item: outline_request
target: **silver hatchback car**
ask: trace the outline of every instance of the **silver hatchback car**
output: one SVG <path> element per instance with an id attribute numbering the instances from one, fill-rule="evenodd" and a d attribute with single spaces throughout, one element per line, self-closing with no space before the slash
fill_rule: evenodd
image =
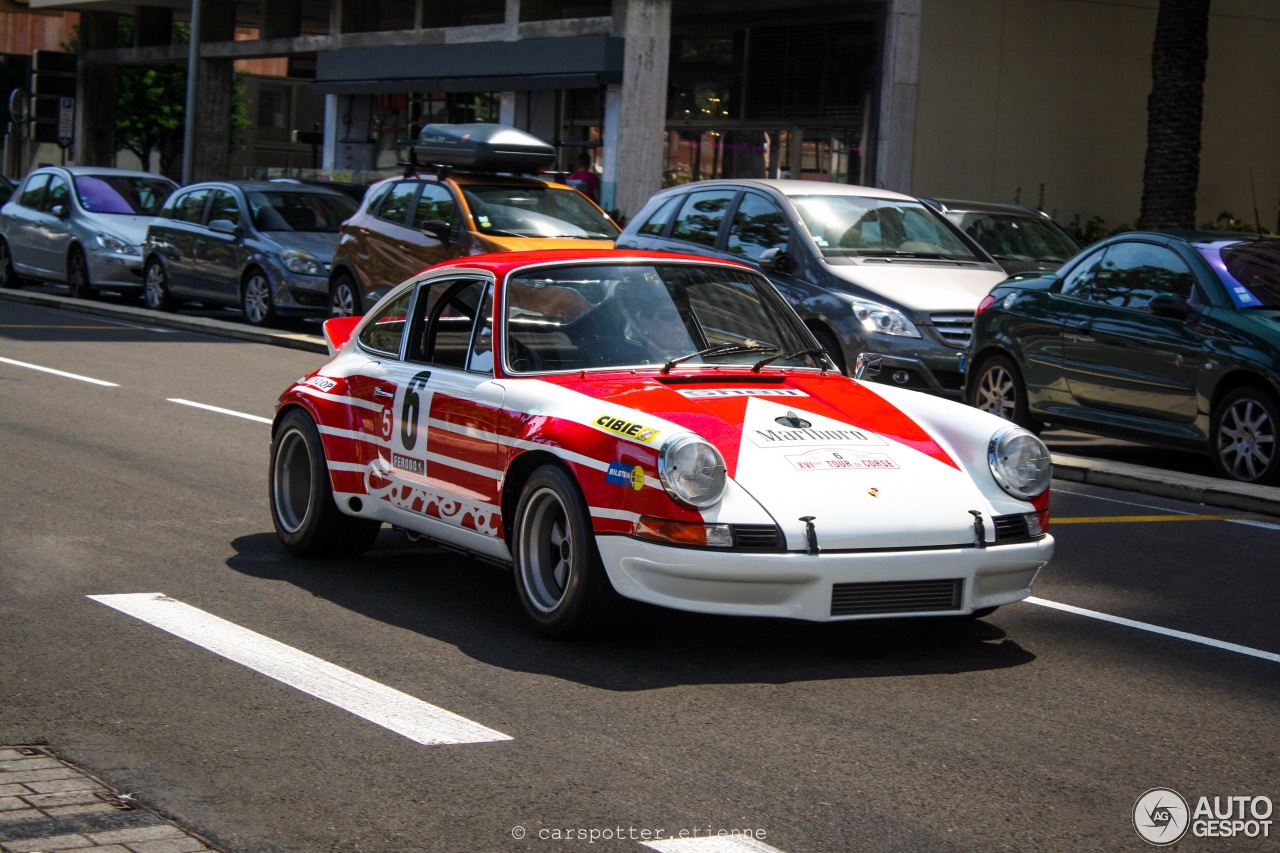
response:
<path id="1" fill-rule="evenodd" d="M 32 170 L 0 211 L 0 287 L 19 288 L 25 279 L 66 283 L 76 298 L 92 298 L 99 289 L 140 294 L 143 287 L 141 246 L 149 223 L 178 184 L 165 177 L 145 172 L 104 167 L 46 166 Z"/>

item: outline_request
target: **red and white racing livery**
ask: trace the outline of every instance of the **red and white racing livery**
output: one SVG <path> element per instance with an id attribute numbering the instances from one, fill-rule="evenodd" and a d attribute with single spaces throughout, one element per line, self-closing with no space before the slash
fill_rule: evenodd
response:
<path id="1" fill-rule="evenodd" d="M 835 374 L 812 336 L 765 278 L 741 265 L 642 252 L 537 252 L 470 257 L 434 267 L 390 292 L 365 318 L 331 319 L 325 326 L 334 358 L 281 395 L 273 428 L 271 491 L 274 524 L 285 545 L 300 555 L 351 555 L 369 548 L 383 523 L 515 566 L 517 593 L 534 626 L 548 635 L 571 635 L 600 624 L 620 596 L 690 611 L 825 620 L 915 615 L 980 614 L 1024 597 L 1054 548 L 1048 526 L 1049 455 L 1037 437 L 997 417 L 942 399 Z"/>

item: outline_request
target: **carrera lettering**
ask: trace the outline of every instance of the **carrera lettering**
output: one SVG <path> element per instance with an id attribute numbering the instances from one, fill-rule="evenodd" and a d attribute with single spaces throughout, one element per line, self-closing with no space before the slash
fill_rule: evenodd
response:
<path id="1" fill-rule="evenodd" d="M 594 421 L 596 425 L 606 430 L 622 436 L 644 442 L 649 443 L 660 434 L 659 431 L 625 419 L 606 414 L 599 417 Z"/>

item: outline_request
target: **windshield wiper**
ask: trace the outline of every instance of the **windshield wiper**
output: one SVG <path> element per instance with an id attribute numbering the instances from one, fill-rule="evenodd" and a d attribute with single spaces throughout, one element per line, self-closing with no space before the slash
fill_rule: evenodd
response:
<path id="1" fill-rule="evenodd" d="M 665 363 L 661 370 L 662 374 L 667 374 L 676 365 L 695 358 L 716 355 L 725 355 L 755 352 L 770 352 L 775 351 L 779 348 L 774 344 L 753 342 L 751 343 L 727 343 L 714 346 L 675 358 Z"/>
<path id="2" fill-rule="evenodd" d="M 776 354 L 765 358 L 755 363 L 752 368 L 752 372 L 760 372 L 762 368 L 776 360 L 783 359 L 790 359 L 808 355 L 817 355 L 822 356 L 830 360 L 830 354 L 825 348 L 819 347 L 806 348 L 783 354 Z"/>

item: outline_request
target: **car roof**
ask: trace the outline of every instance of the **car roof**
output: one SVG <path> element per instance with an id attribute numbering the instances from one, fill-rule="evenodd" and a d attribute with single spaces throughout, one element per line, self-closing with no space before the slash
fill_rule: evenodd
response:
<path id="1" fill-rule="evenodd" d="M 469 172 L 457 170 L 448 170 L 440 174 L 429 172 L 394 176 L 377 181 L 372 186 L 377 187 L 394 182 L 418 180 L 424 182 L 437 183 L 447 180 L 451 180 L 460 185 L 485 183 L 509 185 L 513 184 L 529 186 L 544 185 L 572 188 L 554 181 L 528 175 L 481 172 Z"/>
<path id="2" fill-rule="evenodd" d="M 259 192 L 280 191 L 343 195 L 338 190 L 303 183 L 265 180 L 254 180 L 236 181 L 229 181 L 206 181 L 193 183 L 182 187 L 184 191 L 197 188 L 234 187 L 246 192 Z"/>
<path id="3" fill-rule="evenodd" d="M 121 176 L 147 178 L 171 181 L 167 176 L 149 172 L 111 167 L 43 165 L 31 172 L 62 171 L 75 177 L 84 176 Z"/>
<path id="4" fill-rule="evenodd" d="M 715 179 L 693 182 L 664 192 L 668 194 L 675 191 L 720 187 L 730 187 L 739 188 L 752 187 L 772 190 L 785 196 L 836 195 L 875 198 L 900 201 L 919 201 L 915 197 L 886 189 L 850 184 L 792 179 L 765 179 L 743 178 L 741 179 Z"/>
<path id="5" fill-rule="evenodd" d="M 947 212 L 998 213 L 1017 216 L 1036 217 L 1044 217 L 1048 215 L 1035 208 L 1020 204 L 961 200 L 938 198 L 928 198 L 923 200 Z"/>
<path id="6" fill-rule="evenodd" d="M 585 264 L 594 263 L 609 264 L 642 262 L 647 261 L 693 263 L 751 270 L 750 266 L 735 261 L 709 258 L 705 256 L 676 253 L 639 250 L 563 249 L 492 253 L 462 257 L 442 262 L 431 267 L 431 271 L 462 268 L 487 271 L 500 278 L 520 269 L 544 264 L 563 263 Z"/>

